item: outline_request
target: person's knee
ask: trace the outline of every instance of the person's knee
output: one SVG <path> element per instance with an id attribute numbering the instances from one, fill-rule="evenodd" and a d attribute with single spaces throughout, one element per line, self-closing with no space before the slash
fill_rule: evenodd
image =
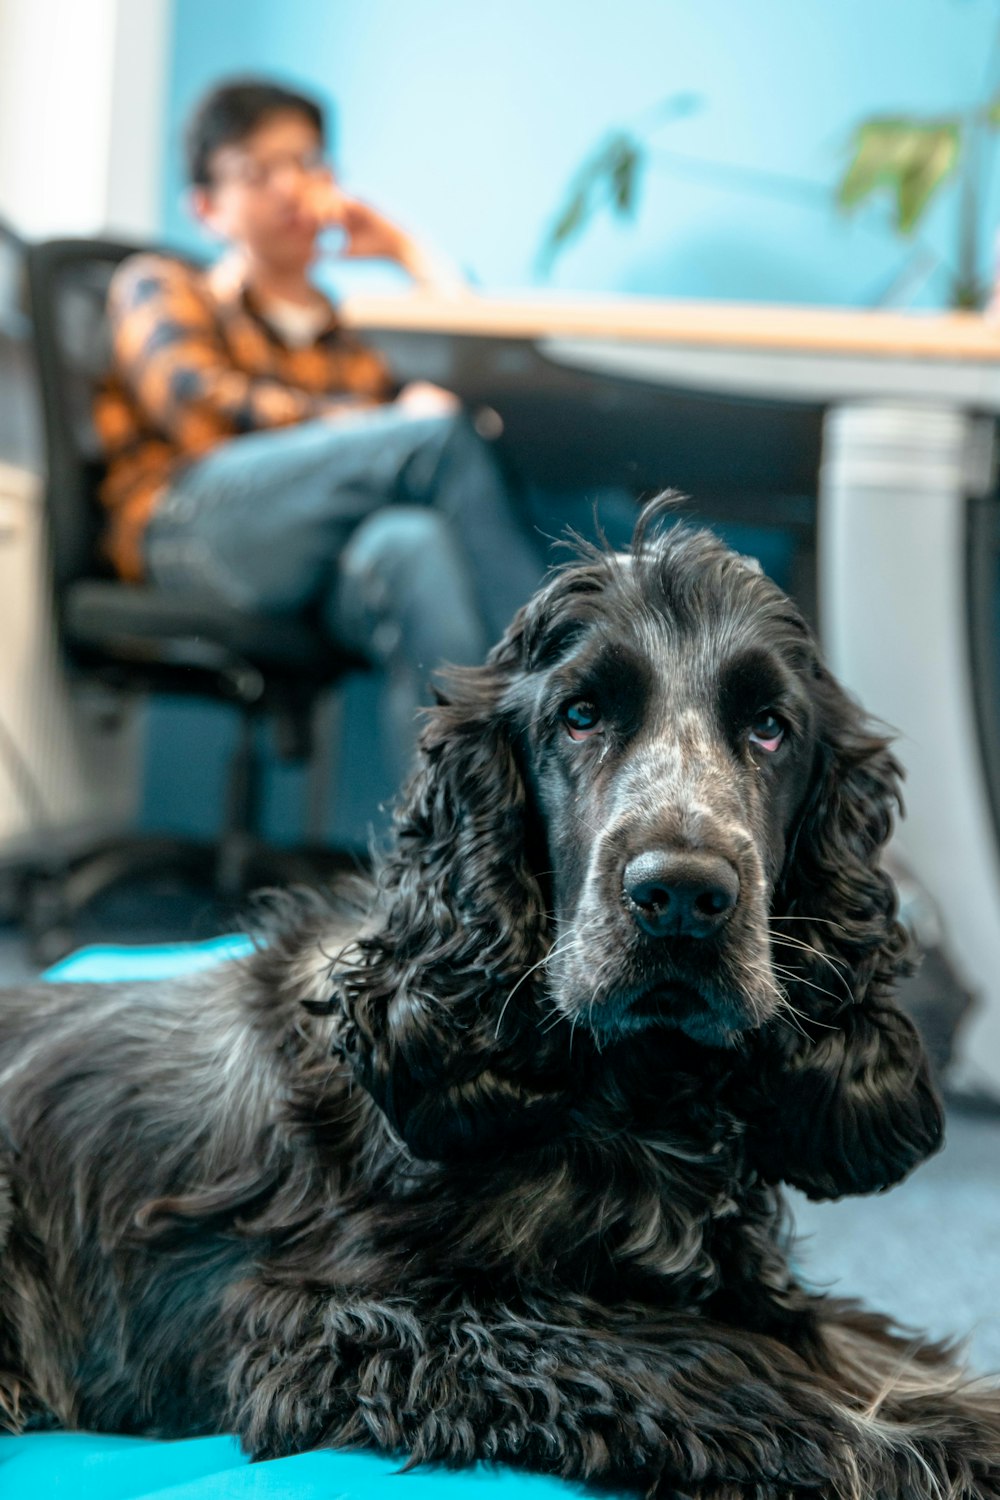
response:
<path id="1" fill-rule="evenodd" d="M 441 660 L 470 662 L 482 659 L 487 641 L 465 561 L 447 518 L 430 508 L 400 505 L 387 507 L 366 519 L 356 529 L 340 561 L 337 613 L 342 629 L 356 639 L 360 628 L 367 631 L 375 657 L 386 659 L 401 652 L 430 667 Z"/>
<path id="2" fill-rule="evenodd" d="M 410 418 L 413 433 L 418 443 L 431 448 L 441 448 L 470 440 L 480 441 L 464 410 L 460 407 L 455 410 Z"/>
<path id="3" fill-rule="evenodd" d="M 487 476 L 493 473 L 494 458 L 488 444 L 478 435 L 463 411 L 420 419 L 409 460 L 401 473 L 402 494 L 413 502 L 433 503 L 445 476 L 465 476 L 471 487 L 488 481 Z"/>
<path id="4" fill-rule="evenodd" d="M 436 561 L 454 554 L 455 545 L 447 519 L 434 510 L 422 507 L 396 505 L 383 508 L 367 518 L 356 528 L 342 556 L 340 570 L 342 575 L 366 581 L 369 600 L 375 602 L 376 596 L 388 598 L 397 587 L 406 585 L 413 576 L 435 566 Z"/>
<path id="5" fill-rule="evenodd" d="M 456 455 L 463 461 L 492 464 L 494 460 L 492 445 L 479 435 L 465 410 L 460 410 L 442 418 L 438 437 L 443 453 L 450 455 Z"/>

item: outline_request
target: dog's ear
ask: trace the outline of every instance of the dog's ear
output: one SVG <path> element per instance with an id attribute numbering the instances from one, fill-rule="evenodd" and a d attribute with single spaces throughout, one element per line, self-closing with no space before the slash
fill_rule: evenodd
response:
<path id="1" fill-rule="evenodd" d="M 873 733 L 859 708 L 820 664 L 813 680 L 820 730 L 813 781 L 789 847 L 771 918 L 775 957 L 791 977 L 785 984 L 794 1013 L 776 1018 L 750 1045 L 750 1094 L 746 1107 L 750 1159 L 767 1180 L 788 1182 L 816 1199 L 876 1191 L 896 1183 L 942 1143 L 942 1114 L 919 1035 L 891 998 L 894 981 L 912 969 L 909 941 L 898 920 L 895 887 L 879 861 L 900 802 L 900 771 L 885 739 Z"/>
<path id="2" fill-rule="evenodd" d="M 10 1233 L 13 1221 L 13 1206 L 10 1185 L 10 1179 L 6 1163 L 0 1157 L 0 1252 L 2 1252 Z"/>
<path id="3" fill-rule="evenodd" d="M 418 767 L 396 815 L 395 848 L 381 875 L 379 928 L 359 945 L 360 959 L 335 979 L 342 1007 L 339 1043 L 355 1073 L 414 1155 L 434 1159 L 461 1159 L 489 1147 L 516 1145 L 545 1129 L 559 1105 L 560 1091 L 548 1069 L 533 1007 L 532 970 L 545 956 L 546 922 L 543 898 L 528 858 L 526 788 L 502 705 L 521 664 L 522 635 L 516 624 L 482 667 L 450 672 L 448 692 L 430 713 L 421 738 Z"/>

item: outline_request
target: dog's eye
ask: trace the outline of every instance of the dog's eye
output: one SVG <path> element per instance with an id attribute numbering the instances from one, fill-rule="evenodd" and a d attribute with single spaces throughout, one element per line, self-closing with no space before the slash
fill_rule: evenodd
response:
<path id="1" fill-rule="evenodd" d="M 598 732 L 602 728 L 600 712 L 596 704 L 588 700 L 577 700 L 567 705 L 563 710 L 562 716 L 571 739 L 578 741 L 585 739 Z"/>
<path id="2" fill-rule="evenodd" d="M 765 711 L 757 716 L 749 728 L 749 741 L 768 753 L 774 753 L 781 745 L 785 736 L 785 725 L 773 712 Z"/>

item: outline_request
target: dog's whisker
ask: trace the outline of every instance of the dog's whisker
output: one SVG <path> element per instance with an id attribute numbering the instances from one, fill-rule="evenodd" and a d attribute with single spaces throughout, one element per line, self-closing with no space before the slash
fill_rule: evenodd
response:
<path id="1" fill-rule="evenodd" d="M 801 1023 L 800 1014 L 783 994 L 778 999 L 776 1014 L 789 1022 L 793 1029 L 799 1033 L 806 1041 L 810 1040 L 809 1034 Z"/>
<path id="2" fill-rule="evenodd" d="M 827 918 L 822 918 L 817 916 L 793 914 L 782 914 L 772 917 L 772 923 L 803 922 L 812 925 L 824 925 L 829 926 L 843 933 L 847 931 L 843 923 Z"/>
<path id="3" fill-rule="evenodd" d="M 777 933 L 771 932 L 771 942 L 779 948 L 793 948 L 800 953 L 807 953 L 815 959 L 820 959 L 831 970 L 843 988 L 843 998 L 853 1002 L 853 993 L 844 975 L 843 968 L 826 954 L 799 938 L 792 938 L 786 933 Z M 808 983 L 802 979 L 801 984 Z"/>
<path id="4" fill-rule="evenodd" d="M 842 997 L 815 982 L 803 978 L 801 974 L 796 971 L 774 963 L 775 972 L 780 974 L 789 983 L 795 985 L 803 985 L 824 995 L 835 1001 L 838 1005 L 842 1003 Z M 808 1016 L 810 1023 L 825 1029 L 836 1030 L 836 1026 L 822 1021 L 812 1016 Z"/>
<path id="5" fill-rule="evenodd" d="M 560 950 L 558 937 L 542 958 L 532 965 L 521 975 L 507 995 L 499 1013 L 493 1038 L 498 1040 L 504 1015 L 515 993 L 534 973 L 548 965 L 551 961 L 562 953 L 575 939 L 575 933 L 566 934 L 566 941 Z"/>
<path id="6" fill-rule="evenodd" d="M 573 808 L 570 813 L 576 821 L 580 823 L 600 842 L 604 842 L 613 846 L 620 844 L 624 836 L 621 832 L 610 827 L 599 828 L 586 819 L 579 809 Z"/>
<path id="7" fill-rule="evenodd" d="M 738 960 L 738 971 L 743 977 L 742 991 L 748 998 L 759 1021 L 763 1017 L 761 1002 L 769 995 L 779 1009 L 786 1005 L 786 995 L 773 965 L 762 960 L 753 961 L 745 955 Z"/>
<path id="8" fill-rule="evenodd" d="M 799 947 L 809 952 L 838 971 L 846 962 L 842 959 L 835 959 L 832 955 L 825 953 L 796 934 L 785 933 L 779 930 L 779 923 L 785 919 L 772 919 L 769 923 L 769 932 L 773 941 L 782 942 Z"/>
<path id="9" fill-rule="evenodd" d="M 808 1040 L 813 1041 L 811 1032 L 806 1031 L 802 1025 L 797 1024 L 798 1020 L 807 1024 L 811 1027 L 832 1031 L 837 1031 L 836 1027 L 828 1023 L 820 1021 L 807 1012 L 795 1006 L 788 995 L 787 990 L 784 989 L 779 1009 L 785 1014 L 796 1017 L 795 1028 Z"/>
<path id="10" fill-rule="evenodd" d="M 835 958 L 795 935 L 779 932 L 772 923 L 769 927 L 770 938 L 773 943 L 797 948 L 801 951 L 807 952 L 831 968 L 838 978 L 843 978 L 844 970 L 847 966 L 845 960 Z"/>

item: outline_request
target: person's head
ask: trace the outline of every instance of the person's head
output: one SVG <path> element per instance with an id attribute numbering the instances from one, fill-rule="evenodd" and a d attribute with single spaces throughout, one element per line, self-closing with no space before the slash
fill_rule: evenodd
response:
<path id="1" fill-rule="evenodd" d="M 224 240 L 244 248 L 260 260 L 283 271 L 304 268 L 313 259 L 320 222 L 317 191 L 330 192 L 333 178 L 324 156 L 326 136 L 323 108 L 311 97 L 264 79 L 248 77 L 223 81 L 203 97 L 191 115 L 186 134 L 187 167 L 194 213 L 210 230 Z"/>

